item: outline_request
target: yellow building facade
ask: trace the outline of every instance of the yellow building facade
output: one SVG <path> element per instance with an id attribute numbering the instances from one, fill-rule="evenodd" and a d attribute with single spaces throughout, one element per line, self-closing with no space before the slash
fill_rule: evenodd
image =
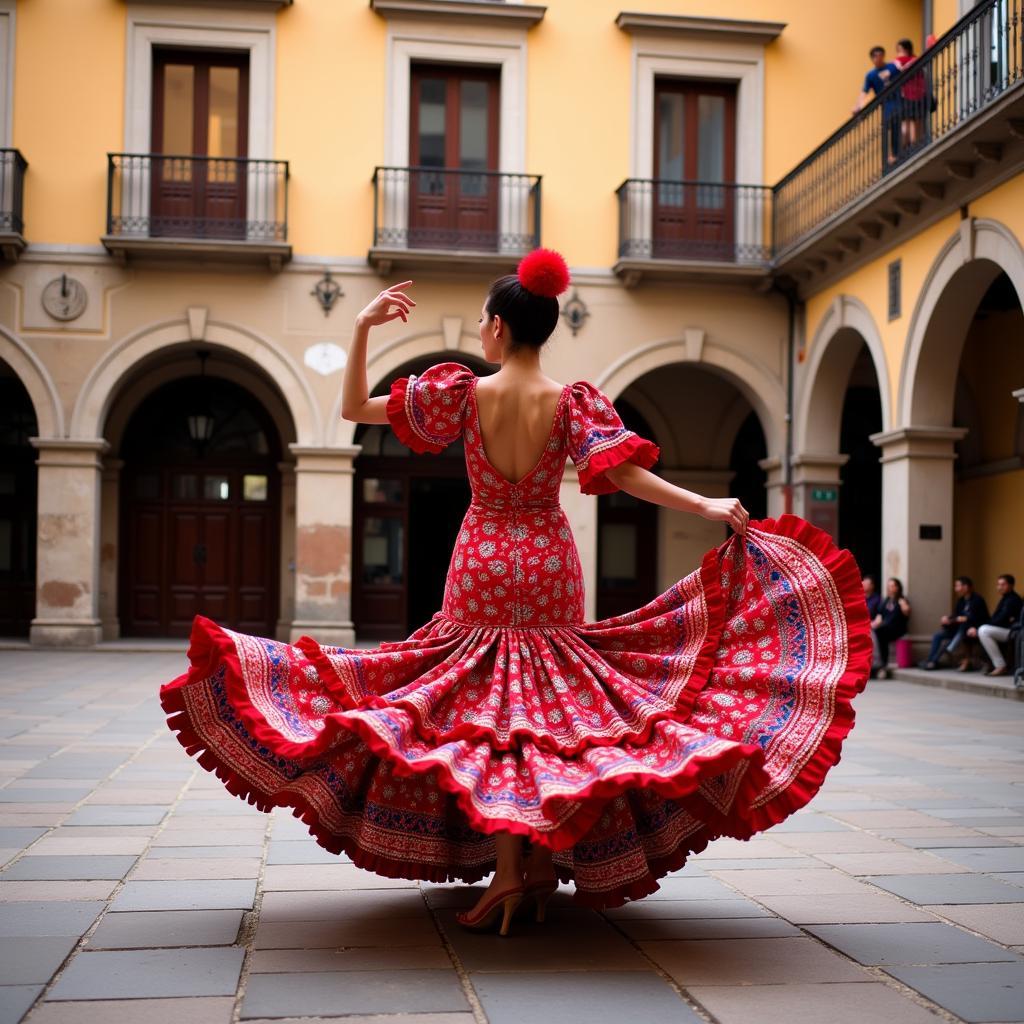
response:
<path id="1" fill-rule="evenodd" d="M 184 635 L 196 611 L 252 633 L 339 643 L 405 637 L 439 606 L 450 545 L 468 497 L 459 450 L 415 458 L 386 430 L 340 419 L 340 383 L 354 315 L 385 283 L 411 276 L 418 305 L 411 323 L 382 329 L 370 339 L 370 387 L 383 394 L 394 378 L 452 358 L 486 373 L 475 325 L 489 281 L 539 243 L 564 252 L 574 276 L 544 367 L 556 380 L 590 379 L 612 397 L 627 423 L 662 446 L 659 474 L 705 494 L 738 494 L 756 516 L 794 510 L 833 531 L 869 572 L 901 576 L 914 602 L 913 633 L 925 637 L 948 604 L 951 574 L 970 573 L 990 598 L 996 572 L 1024 572 L 1020 517 L 1024 490 L 1024 258 L 1021 0 L 869 1 L 848 9 L 788 1 L 648 2 L 633 11 L 599 0 L 552 0 L 548 5 L 480 0 L 275 0 L 0 0 L 1 126 L 0 423 L 0 635 L 28 635 L 36 645 Z M 592 618 L 640 605 L 695 567 L 701 552 L 725 538 L 718 526 L 619 496 L 582 497 L 569 465 L 562 493 L 579 541 Z M 899 83 L 850 120 L 873 43 L 939 36 Z"/>

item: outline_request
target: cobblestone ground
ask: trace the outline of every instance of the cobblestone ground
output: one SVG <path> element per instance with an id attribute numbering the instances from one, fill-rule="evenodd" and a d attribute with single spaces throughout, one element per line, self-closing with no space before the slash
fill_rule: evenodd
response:
<path id="1" fill-rule="evenodd" d="M 750 842 L 718 840 L 644 901 L 601 915 L 573 907 L 562 893 L 543 927 L 523 922 L 509 939 L 468 934 L 453 923 L 453 911 L 474 897 L 459 888 L 380 879 L 320 850 L 287 810 L 264 816 L 231 795 L 187 757 L 167 728 L 156 698 L 158 684 L 181 670 L 183 653 L 0 652 L 0 992 L 0 1021 L 39 1024 L 200 1024 L 309 1018 L 402 1024 L 669 1022 L 830 1022 L 1024 1021 L 1024 703 L 884 681 L 873 682 L 858 702 L 858 721 L 842 759 L 811 807 Z"/>

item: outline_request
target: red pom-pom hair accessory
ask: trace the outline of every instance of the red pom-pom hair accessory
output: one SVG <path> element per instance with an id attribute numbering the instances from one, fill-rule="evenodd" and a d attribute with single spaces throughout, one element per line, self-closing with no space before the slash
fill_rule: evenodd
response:
<path id="1" fill-rule="evenodd" d="M 527 291 L 540 296 L 555 298 L 568 288 L 570 281 L 570 273 L 567 263 L 560 253 L 550 249 L 538 248 L 525 256 L 518 265 L 517 274 L 520 283 Z"/>

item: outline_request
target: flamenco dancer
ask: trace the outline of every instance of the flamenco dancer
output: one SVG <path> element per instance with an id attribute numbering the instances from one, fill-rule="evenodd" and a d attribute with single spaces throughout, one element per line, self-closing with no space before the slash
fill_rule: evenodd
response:
<path id="1" fill-rule="evenodd" d="M 524 900 L 540 921 L 558 881 L 575 883 L 575 902 L 600 909 L 655 892 L 659 879 L 718 837 L 750 838 L 804 806 L 818 791 L 854 721 L 851 699 L 866 686 L 871 660 L 870 628 L 857 564 L 828 535 L 795 515 L 751 522 L 738 499 L 705 497 L 672 485 L 649 471 L 659 447 L 624 427 L 611 401 L 587 380 L 560 385 L 540 372 L 540 352 L 556 325 L 569 271 L 559 254 L 539 249 L 490 287 L 479 320 L 483 358 L 501 369 L 482 379 L 456 361 L 392 381 L 389 396 L 367 397 L 366 352 L 370 328 L 413 315 L 410 280 L 383 291 L 359 313 L 344 377 L 343 417 L 360 423 L 388 423 L 412 451 L 436 453 L 462 437 L 472 496 L 451 556 L 442 608 L 406 639 L 366 650 L 321 645 L 307 635 L 290 644 L 229 630 L 200 615 L 193 621 L 188 671 L 160 688 L 161 702 L 182 745 L 234 793 L 264 811 L 289 806 L 323 847 L 381 875 L 440 882 L 494 877 L 474 907 L 457 918 L 465 927 L 507 929 Z M 566 458 L 572 458 L 583 494 L 625 493 L 725 524 L 734 532 L 691 573 L 640 608 L 598 621 L 585 621 L 583 579 L 570 521 L 558 502 Z"/>

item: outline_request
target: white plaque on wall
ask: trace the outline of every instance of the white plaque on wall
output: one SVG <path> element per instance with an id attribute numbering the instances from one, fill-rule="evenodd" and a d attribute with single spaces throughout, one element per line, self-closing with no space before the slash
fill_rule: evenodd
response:
<path id="1" fill-rule="evenodd" d="M 331 342 L 322 342 L 313 345 L 306 349 L 304 355 L 304 363 L 319 374 L 326 376 L 344 368 L 347 358 L 345 350 L 338 344 Z"/>

